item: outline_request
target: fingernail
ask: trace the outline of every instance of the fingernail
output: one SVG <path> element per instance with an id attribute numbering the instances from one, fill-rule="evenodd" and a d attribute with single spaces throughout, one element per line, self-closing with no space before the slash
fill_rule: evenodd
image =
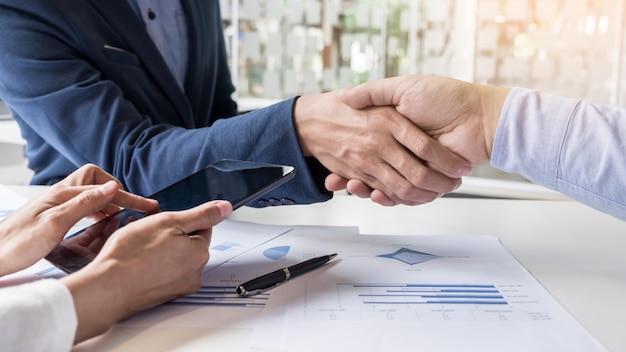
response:
<path id="1" fill-rule="evenodd" d="M 467 176 L 472 172 L 472 168 L 469 166 L 462 166 L 458 171 L 459 176 Z"/>
<path id="2" fill-rule="evenodd" d="M 221 217 L 224 218 L 225 218 L 231 214 L 233 210 L 232 211 L 232 206 L 230 202 L 226 201 L 221 201 L 217 203 L 217 207 L 219 208 Z"/>
<path id="3" fill-rule="evenodd" d="M 98 189 L 101 194 L 105 196 L 108 196 L 116 193 L 118 189 L 118 184 L 114 181 L 111 180 L 101 185 Z"/>

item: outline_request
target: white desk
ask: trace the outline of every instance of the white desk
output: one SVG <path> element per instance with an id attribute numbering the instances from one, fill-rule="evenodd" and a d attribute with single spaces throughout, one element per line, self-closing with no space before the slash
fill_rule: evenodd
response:
<path id="1" fill-rule="evenodd" d="M 626 223 L 613 218 L 572 201 L 502 200 L 482 199 L 445 198 L 423 206 L 386 208 L 352 196 L 338 196 L 331 201 L 320 204 L 259 209 L 243 208 L 232 214 L 231 219 L 273 224 L 359 226 L 361 233 L 414 235 L 419 234 L 493 234 L 498 236 L 509 251 L 601 342 L 611 351 L 626 351 L 626 341 L 623 332 L 626 321 L 626 266 L 623 253 L 626 248 Z M 138 329 L 116 327 L 107 334 L 78 346 L 76 350 L 154 351 L 165 350 L 241 351 L 247 351 L 247 344 L 251 331 L 247 329 L 150 328 Z M 32 189 L 22 187 L 23 194 L 32 194 Z"/>
<path id="2" fill-rule="evenodd" d="M 231 218 L 276 224 L 300 224 L 359 225 L 361 233 L 384 234 L 493 234 L 498 236 L 506 247 L 557 299 L 576 318 L 601 342 L 611 351 L 626 351 L 626 340 L 622 332 L 626 324 L 626 262 L 623 257 L 626 246 L 626 223 L 573 201 L 547 201 L 444 198 L 423 206 L 413 207 L 400 206 L 389 208 L 377 206 L 369 201 L 343 196 L 324 204 L 277 209 L 239 209 Z"/>

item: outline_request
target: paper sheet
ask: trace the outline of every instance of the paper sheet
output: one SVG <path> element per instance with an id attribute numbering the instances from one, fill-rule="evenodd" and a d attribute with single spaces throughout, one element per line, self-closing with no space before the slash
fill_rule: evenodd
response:
<path id="1" fill-rule="evenodd" d="M 6 217 L 15 210 L 22 205 L 27 202 L 27 199 L 19 195 L 12 191 L 4 185 L 0 185 L 0 220 Z"/>
<path id="2" fill-rule="evenodd" d="M 314 237 L 321 235 L 330 237 L 359 234 L 357 227 L 286 226 L 275 226 L 233 221 L 224 221 L 214 229 L 211 248 L 211 257 L 203 272 L 202 288 L 198 293 L 186 296 L 157 308 L 147 311 L 119 324 L 125 326 L 182 326 L 221 328 L 238 327 L 253 328 L 267 301 L 276 290 L 272 290 L 256 296 L 241 298 L 235 291 L 235 287 L 244 282 L 256 277 L 298 262 L 301 251 L 297 251 L 298 255 L 291 255 L 293 239 L 301 236 Z"/>
<path id="3" fill-rule="evenodd" d="M 250 342 L 252 348 L 284 348 L 289 351 L 312 351 L 335 350 L 358 351 L 384 351 L 405 350 L 410 346 L 427 351 L 557 351 L 601 351 L 605 350 L 513 257 L 494 236 L 378 236 L 359 235 L 336 237 L 294 237 L 293 247 L 303 249 L 310 255 L 322 255 L 331 252 L 339 253 L 336 262 L 290 282 L 278 293 L 270 297 Z"/>

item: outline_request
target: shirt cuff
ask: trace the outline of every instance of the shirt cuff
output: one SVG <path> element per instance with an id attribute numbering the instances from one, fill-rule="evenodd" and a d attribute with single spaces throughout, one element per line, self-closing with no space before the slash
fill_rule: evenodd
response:
<path id="1" fill-rule="evenodd" d="M 43 279 L 34 282 L 0 289 L 0 316 L 2 316 L 2 337 L 0 341 L 2 348 L 33 351 L 69 351 L 73 346 L 77 325 L 77 318 L 72 296 L 68 288 L 56 279 Z"/>
<path id="2" fill-rule="evenodd" d="M 562 147 L 571 113 L 577 104 L 576 100 L 557 97 L 529 89 L 519 88 L 513 88 L 508 95 L 503 108 L 497 128 L 491 156 L 491 166 L 507 172 L 519 174 L 536 183 L 556 190 L 559 162 L 559 155 Z"/>

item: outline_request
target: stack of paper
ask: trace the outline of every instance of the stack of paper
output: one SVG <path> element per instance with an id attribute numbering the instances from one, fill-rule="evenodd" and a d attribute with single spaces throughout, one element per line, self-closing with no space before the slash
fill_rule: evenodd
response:
<path id="1" fill-rule="evenodd" d="M 250 348 L 292 351 L 346 350 L 351 351 L 387 351 L 413 349 L 428 351 L 493 351 L 605 351 L 604 347 L 579 324 L 514 258 L 501 244 L 497 237 L 488 235 L 410 236 L 360 235 L 357 228 L 314 226 L 273 226 L 227 221 L 216 227 L 211 250 L 212 258 L 204 273 L 204 287 L 198 294 L 186 297 L 127 321 L 125 325 L 150 325 L 254 328 Z M 235 286 L 258 276 L 315 257 L 338 252 L 338 257 L 321 268 L 298 277 L 268 292 L 248 298 L 237 297 Z"/>

